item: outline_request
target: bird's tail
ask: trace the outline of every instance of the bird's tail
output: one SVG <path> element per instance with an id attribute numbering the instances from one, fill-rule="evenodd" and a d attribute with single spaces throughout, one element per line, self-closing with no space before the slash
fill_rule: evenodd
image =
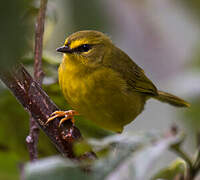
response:
<path id="1" fill-rule="evenodd" d="M 154 98 L 160 101 L 171 104 L 171 105 L 179 107 L 190 107 L 190 104 L 182 99 L 169 93 L 164 92 L 162 91 L 158 91 L 158 96 L 155 96 Z"/>

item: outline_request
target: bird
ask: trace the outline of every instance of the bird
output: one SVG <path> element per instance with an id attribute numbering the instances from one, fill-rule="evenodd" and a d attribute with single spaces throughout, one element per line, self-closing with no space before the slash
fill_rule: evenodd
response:
<path id="1" fill-rule="evenodd" d="M 60 121 L 60 125 L 67 120 L 71 120 L 74 124 L 74 116 L 78 115 L 82 116 L 96 125 L 104 129 L 112 132 L 121 133 L 126 125 L 133 121 L 144 109 L 146 101 L 152 98 L 179 107 L 188 107 L 191 105 L 184 100 L 167 92 L 159 91 L 153 83 L 145 74 L 144 70 L 135 63 L 126 53 L 116 46 L 113 43 L 109 37 L 102 32 L 91 30 L 83 30 L 71 34 L 65 41 L 63 46 L 58 48 L 57 51 L 63 53 L 63 58 L 58 70 L 58 77 L 60 86 L 64 96 L 67 101 L 74 110 L 62 111 L 56 111 L 52 114 L 50 116 L 46 123 L 46 124 L 58 117 L 63 117 Z"/>

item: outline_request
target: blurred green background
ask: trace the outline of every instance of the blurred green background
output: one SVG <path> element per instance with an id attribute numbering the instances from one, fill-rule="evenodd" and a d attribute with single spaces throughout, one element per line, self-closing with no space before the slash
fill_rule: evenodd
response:
<path id="1" fill-rule="evenodd" d="M 133 131 L 137 132 L 150 130 L 161 131 L 166 131 L 172 123 L 176 123 L 184 130 L 186 134 L 189 134 L 185 149 L 192 154 L 195 146 L 195 135 L 200 129 L 200 51 L 200 25 L 199 21 L 200 13 L 200 4 L 198 0 L 176 0 L 172 1 L 168 0 L 163 1 L 139 0 L 63 0 L 57 1 L 49 0 L 48 4 L 45 28 L 43 62 L 45 74 L 44 84 L 44 88 L 58 106 L 62 109 L 67 109 L 69 108 L 60 91 L 57 82 L 57 68 L 61 60 L 62 56 L 54 50 L 63 44 L 65 38 L 70 34 L 79 30 L 93 29 L 101 31 L 107 34 L 117 46 L 121 48 L 133 58 L 136 63 L 142 67 L 158 88 L 175 94 L 189 101 L 192 105 L 190 109 L 177 109 L 168 105 L 152 100 L 148 101 L 144 111 L 136 120 L 126 127 L 125 131 Z M 0 37 L 0 70 L 11 67 L 11 65 L 19 61 L 23 62 L 31 74 L 33 71 L 33 58 L 34 36 L 35 21 L 39 5 L 39 0 L 33 0 L 29 1 L 23 0 L 9 1 L 1 1 L 0 12 L 0 20 L 1 24 Z M 0 179 L 10 180 L 19 178 L 19 164 L 28 161 L 28 153 L 26 148 L 25 139 L 28 133 L 29 121 L 28 115 L 22 107 L 0 81 Z M 45 157 L 51 155 L 58 153 L 41 131 L 39 145 L 39 157 Z M 169 152 L 158 165 L 160 167 L 169 162 L 175 157 Z M 89 135 L 84 132 L 87 127 L 80 118 L 79 126 L 84 135 Z M 91 130 L 90 135 L 100 137 L 101 133 L 94 133 L 97 131 Z"/>

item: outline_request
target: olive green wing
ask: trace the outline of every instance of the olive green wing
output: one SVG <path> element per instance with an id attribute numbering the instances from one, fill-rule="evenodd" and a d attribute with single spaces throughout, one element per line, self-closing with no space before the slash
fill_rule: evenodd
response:
<path id="1" fill-rule="evenodd" d="M 158 95 L 157 90 L 157 89 L 153 83 L 147 77 L 144 72 L 142 68 L 141 68 L 135 63 L 131 60 L 129 56 L 119 49 L 117 47 L 117 51 L 111 56 L 114 57 L 118 57 L 116 58 L 107 58 L 106 57 L 107 61 L 104 61 L 104 63 L 107 67 L 111 68 L 119 73 L 126 81 L 128 85 L 129 89 L 131 89 L 139 92 L 144 93 L 151 95 Z"/>

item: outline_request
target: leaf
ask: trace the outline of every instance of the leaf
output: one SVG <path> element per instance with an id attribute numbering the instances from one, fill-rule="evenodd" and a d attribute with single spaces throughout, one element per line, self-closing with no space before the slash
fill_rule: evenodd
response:
<path id="1" fill-rule="evenodd" d="M 95 180 L 105 179 L 126 180 L 132 179 L 137 180 L 142 180 L 147 179 L 147 175 L 149 170 L 154 164 L 155 160 L 159 158 L 170 146 L 177 143 L 182 140 L 180 136 L 174 136 L 168 137 L 156 138 L 156 135 L 146 133 L 146 134 L 142 136 L 132 136 L 128 135 L 119 137 L 119 135 L 107 138 L 102 141 L 100 141 L 104 146 L 109 144 L 112 142 L 119 142 L 115 146 L 115 150 L 110 153 L 107 157 L 100 161 L 95 165 L 94 174 Z M 101 143 L 94 142 L 99 145 Z"/>
<path id="2" fill-rule="evenodd" d="M 6 148 L 5 151 L 0 151 L 0 179 L 4 180 L 8 180 L 19 179 L 19 164 L 21 159 L 20 158 L 15 152 L 6 151 Z"/>
<path id="3" fill-rule="evenodd" d="M 189 129 L 190 129 L 190 133 L 193 134 L 197 134 L 195 133 L 200 131 L 200 123 L 199 119 L 200 115 L 200 110 L 199 112 L 200 105 L 199 96 L 195 96 L 191 102 L 192 105 L 190 109 L 189 110 L 184 112 L 184 119 L 183 117 L 184 122 Z M 189 122 L 188 120 L 189 118 Z"/>
<path id="4" fill-rule="evenodd" d="M 91 180 L 89 179 L 102 180 L 109 180 L 113 179 L 118 180 L 127 180 L 131 179 L 138 180 L 142 180 L 147 179 L 148 172 L 156 160 L 170 147 L 175 144 L 179 144 L 182 140 L 181 136 L 173 136 L 163 137 L 158 134 L 154 133 L 150 133 L 135 135 L 125 133 L 121 135 L 115 135 L 99 140 L 94 140 L 87 141 L 97 149 L 105 149 L 106 147 L 110 147 L 110 151 L 107 156 L 96 161 L 92 162 L 90 174 L 86 174 L 83 170 L 83 166 L 68 160 L 56 157 L 54 157 L 42 160 L 26 165 L 25 172 L 25 177 L 29 180 L 38 180 L 45 179 L 51 180 L 56 179 L 60 180 L 67 179 L 73 180 L 78 179 L 83 179 Z"/>
<path id="5" fill-rule="evenodd" d="M 1 147 L 5 147 L 6 151 L 11 152 L 15 152 L 21 159 L 21 161 L 27 160 L 29 156 L 28 155 L 25 139 L 28 134 L 28 129 L 29 119 L 28 114 L 23 108 L 17 101 L 14 96 L 12 96 L 8 90 L 3 90 L 1 91 L 0 92 L 0 110 L 1 116 L 0 120 L 1 124 L 0 133 L 0 152 L 3 151 Z M 47 137 L 41 132 L 40 135 L 40 139 L 38 147 L 39 155 L 41 157 L 54 154 L 58 152 L 55 149 L 55 148 Z M 0 163 L 3 163 L 1 157 L 0 159 Z"/>
<path id="6" fill-rule="evenodd" d="M 1 24 L 0 41 L 1 39 L 0 48 L 0 66 L 1 70 L 5 70 L 5 68 L 10 68 L 10 66 L 16 63 L 28 48 L 28 39 L 30 39 L 30 35 L 29 33 L 32 28 L 32 25 L 30 28 L 30 19 L 26 17 L 22 17 L 23 15 L 30 3 L 29 1 L 19 0 L 15 1 L 9 0 L 7 1 L 2 1 L 1 4 L 0 18 Z"/>
<path id="7" fill-rule="evenodd" d="M 91 152 L 92 151 L 92 147 L 84 140 L 76 142 L 75 142 L 73 146 L 73 151 L 76 156 L 79 157 L 83 155 L 88 152 Z"/>
<path id="8" fill-rule="evenodd" d="M 186 169 L 186 162 L 182 159 L 178 158 L 178 159 L 174 161 L 167 167 L 161 170 L 156 174 L 154 176 L 151 180 L 155 180 L 159 179 L 170 180 L 174 179 L 175 177 L 184 173 Z"/>
<path id="9" fill-rule="evenodd" d="M 80 179 L 83 180 L 91 180 L 90 176 L 85 173 L 80 168 L 78 165 L 67 159 L 64 159 L 60 157 L 53 157 L 49 158 L 37 161 L 32 163 L 28 163 L 25 167 L 25 179 L 28 180 L 42 180 L 46 179 L 51 180 L 67 180 L 65 179 L 76 180 Z"/>
<path id="10" fill-rule="evenodd" d="M 199 0 L 189 0 L 191 1 L 183 0 L 178 0 L 177 2 L 183 3 L 185 5 L 185 9 L 186 8 L 190 11 L 192 15 L 196 15 L 198 18 L 200 15 L 200 10 L 199 12 L 200 4 Z"/>
<path id="11" fill-rule="evenodd" d="M 133 167 L 135 170 L 135 178 L 139 180 L 141 180 L 146 179 L 146 175 L 151 166 L 153 165 L 155 160 L 159 158 L 168 148 L 175 144 L 176 144 L 182 140 L 182 138 L 181 137 L 177 137 L 171 136 L 173 137 L 162 139 L 154 144 L 155 143 L 153 143 L 142 151 L 138 152 L 132 160 L 131 162 Z"/>

